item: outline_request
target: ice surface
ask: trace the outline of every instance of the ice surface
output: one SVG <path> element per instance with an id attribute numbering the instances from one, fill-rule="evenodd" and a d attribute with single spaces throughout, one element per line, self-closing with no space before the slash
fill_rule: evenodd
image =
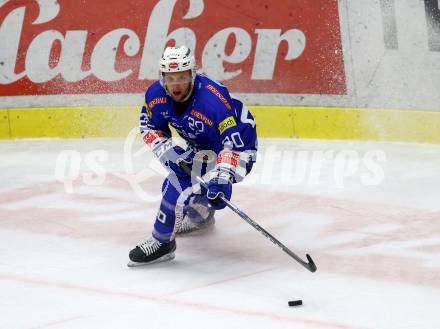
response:
<path id="1" fill-rule="evenodd" d="M 128 252 L 137 242 L 149 236 L 160 197 L 161 171 L 137 139 L 131 143 L 118 139 L 85 139 L 81 140 L 21 140 L 0 142 L 0 328 L 11 329 L 60 328 L 262 328 L 415 329 L 440 329 L 440 145 L 271 139 L 261 141 L 261 152 L 253 173 L 242 183 L 234 187 L 233 202 L 300 256 L 311 253 L 319 269 L 314 275 L 304 269 L 229 210 L 218 212 L 215 231 L 204 234 L 179 238 L 175 261 L 142 268 L 126 268 Z M 289 309 L 286 302 L 301 298 L 305 305 Z"/>

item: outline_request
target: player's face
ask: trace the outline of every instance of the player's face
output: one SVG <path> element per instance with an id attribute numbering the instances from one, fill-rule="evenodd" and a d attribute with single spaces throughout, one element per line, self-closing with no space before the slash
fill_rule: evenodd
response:
<path id="1" fill-rule="evenodd" d="M 169 73 L 165 73 L 164 78 L 165 84 L 167 89 L 173 100 L 177 102 L 181 102 L 185 100 L 185 99 L 191 91 L 192 78 L 190 70 L 186 71 Z"/>

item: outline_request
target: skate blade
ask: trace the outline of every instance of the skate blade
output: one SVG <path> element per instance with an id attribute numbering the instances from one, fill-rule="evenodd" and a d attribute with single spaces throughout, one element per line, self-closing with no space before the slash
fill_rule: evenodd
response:
<path id="1" fill-rule="evenodd" d="M 135 262 L 130 260 L 127 264 L 128 267 L 137 267 L 150 265 L 164 262 L 169 261 L 175 258 L 175 256 L 174 252 L 167 254 L 155 260 L 148 262 L 143 262 L 145 263 L 139 262 Z"/>

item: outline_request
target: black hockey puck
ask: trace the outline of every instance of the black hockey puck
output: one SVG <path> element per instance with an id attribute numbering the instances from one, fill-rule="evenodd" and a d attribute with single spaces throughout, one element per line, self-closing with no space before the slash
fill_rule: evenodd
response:
<path id="1" fill-rule="evenodd" d="M 296 300 L 292 301 L 289 301 L 288 304 L 290 307 L 294 306 L 298 306 L 302 305 L 302 300 Z"/>

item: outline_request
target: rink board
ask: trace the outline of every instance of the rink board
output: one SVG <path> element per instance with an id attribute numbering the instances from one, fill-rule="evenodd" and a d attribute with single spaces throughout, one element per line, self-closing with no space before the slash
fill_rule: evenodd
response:
<path id="1" fill-rule="evenodd" d="M 394 110 L 341 108 L 306 107 L 267 106 L 249 106 L 256 119 L 259 137 L 339 139 L 397 141 L 431 143 L 440 143 L 440 112 Z M 68 138 L 75 137 L 123 137 L 138 126 L 139 107 L 64 107 L 60 108 L 18 108 L 2 110 L 0 120 L 0 138 L 21 138 L 54 137 Z"/>

